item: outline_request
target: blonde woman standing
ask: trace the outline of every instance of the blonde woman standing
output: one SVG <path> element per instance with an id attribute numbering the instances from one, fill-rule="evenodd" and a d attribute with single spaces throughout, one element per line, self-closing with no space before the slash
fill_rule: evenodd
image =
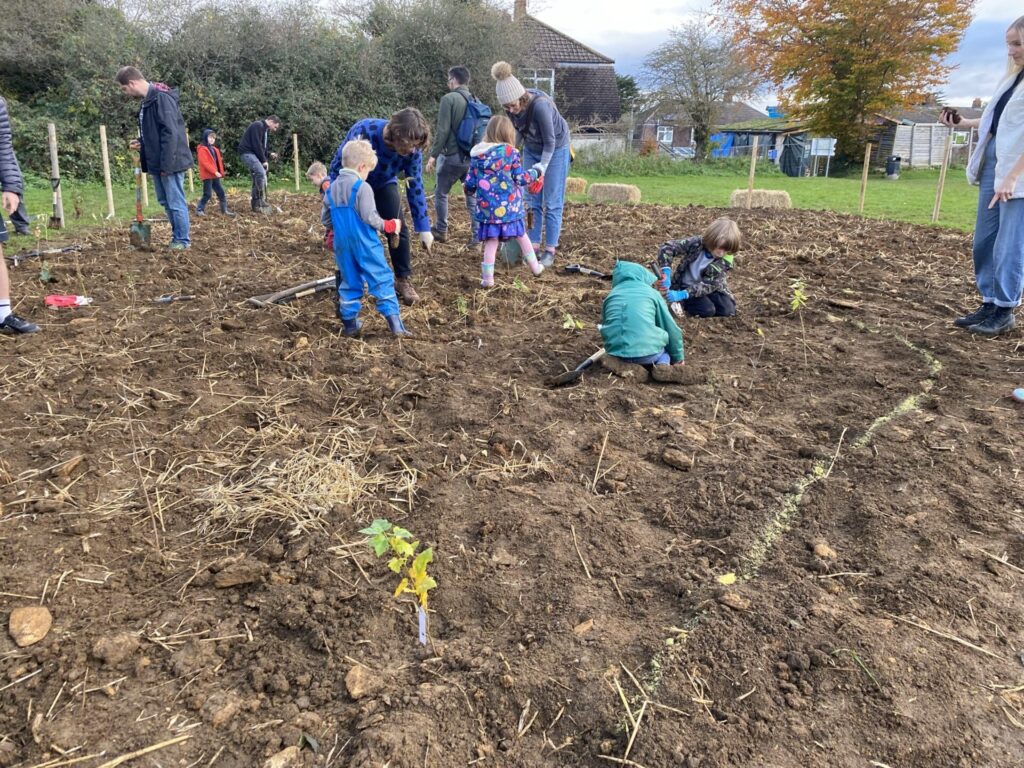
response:
<path id="1" fill-rule="evenodd" d="M 939 120 L 948 127 L 978 128 L 978 145 L 969 162 L 967 170 L 968 181 L 980 187 L 973 251 L 973 259 L 977 285 L 983 303 L 977 310 L 954 321 L 954 325 L 982 335 L 996 336 L 1015 328 L 1014 309 L 1019 306 L 1024 285 L 1024 88 L 1020 85 L 1024 78 L 1024 15 L 1014 21 L 1007 30 L 1005 38 L 1009 58 L 1008 71 L 980 118 L 970 119 L 960 117 L 955 110 L 944 109 Z"/>

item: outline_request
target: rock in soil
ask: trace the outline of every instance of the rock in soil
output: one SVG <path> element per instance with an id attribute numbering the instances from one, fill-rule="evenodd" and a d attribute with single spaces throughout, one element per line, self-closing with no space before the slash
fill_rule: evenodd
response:
<path id="1" fill-rule="evenodd" d="M 263 768 L 294 768 L 301 765 L 301 755 L 298 746 L 290 746 L 267 759 L 263 764 Z"/>
<path id="2" fill-rule="evenodd" d="M 226 588 L 260 582 L 265 577 L 268 570 L 266 565 L 257 561 L 246 559 L 231 565 L 217 573 L 214 579 L 214 585 L 218 588 Z"/>
<path id="3" fill-rule="evenodd" d="M 624 362 L 618 358 L 606 354 L 601 360 L 602 366 L 616 375 L 621 378 L 628 379 L 632 379 L 638 382 L 644 382 L 648 380 L 648 373 L 647 369 L 640 365 Z"/>
<path id="4" fill-rule="evenodd" d="M 349 694 L 355 700 L 374 694 L 383 688 L 383 682 L 377 675 L 367 668 L 361 665 L 356 665 L 346 674 L 345 684 Z"/>
<path id="5" fill-rule="evenodd" d="M 92 655 L 97 659 L 112 667 L 117 666 L 133 655 L 140 645 L 140 640 L 138 636 L 130 633 L 122 634 L 104 637 L 97 640 L 92 649 Z"/>
<path id="6" fill-rule="evenodd" d="M 739 594 L 735 592 L 728 591 L 723 593 L 718 597 L 718 601 L 722 604 L 732 609 L 740 611 L 744 611 L 749 609 L 751 605 L 750 601 Z"/>
<path id="7" fill-rule="evenodd" d="M 52 625 L 52 617 L 50 611 L 42 606 L 28 606 L 15 609 L 11 612 L 9 620 L 9 633 L 19 647 L 25 647 L 38 642 L 46 637 Z"/>
<path id="8" fill-rule="evenodd" d="M 813 553 L 818 557 L 826 561 L 832 561 L 836 560 L 838 556 L 835 550 L 830 547 L 825 541 L 818 541 L 813 544 Z"/>
<path id="9" fill-rule="evenodd" d="M 692 468 L 693 464 L 692 458 L 680 450 L 675 448 L 666 448 L 662 455 L 663 462 L 669 466 L 682 471 L 688 471 Z"/>

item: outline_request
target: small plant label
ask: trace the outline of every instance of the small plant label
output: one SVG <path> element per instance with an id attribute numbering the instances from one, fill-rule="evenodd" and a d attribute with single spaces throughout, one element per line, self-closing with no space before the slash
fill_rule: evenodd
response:
<path id="1" fill-rule="evenodd" d="M 427 645 L 427 614 L 425 609 L 421 606 L 418 609 L 418 618 L 419 640 L 421 645 Z"/>

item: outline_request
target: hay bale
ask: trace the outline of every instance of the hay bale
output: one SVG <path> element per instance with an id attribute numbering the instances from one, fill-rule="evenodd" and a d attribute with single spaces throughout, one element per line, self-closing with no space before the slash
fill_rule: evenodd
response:
<path id="1" fill-rule="evenodd" d="M 633 185 L 610 183 L 595 183 L 590 185 L 588 192 L 589 198 L 595 202 L 610 202 L 636 204 L 641 201 L 641 192 L 639 188 Z"/>
<path id="2" fill-rule="evenodd" d="M 568 177 L 566 181 L 566 186 L 565 193 L 571 195 L 577 195 L 586 193 L 587 184 L 587 180 L 580 177 Z"/>
<path id="3" fill-rule="evenodd" d="M 793 206 L 788 192 L 780 190 L 759 190 L 755 189 L 751 194 L 750 208 L 776 208 L 789 209 Z M 730 207 L 741 208 L 746 208 L 748 193 L 747 189 L 737 189 L 732 192 L 730 199 Z"/>

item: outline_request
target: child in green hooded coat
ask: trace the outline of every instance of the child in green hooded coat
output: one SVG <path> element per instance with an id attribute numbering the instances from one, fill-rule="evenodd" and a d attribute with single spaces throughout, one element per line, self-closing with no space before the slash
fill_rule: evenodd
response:
<path id="1" fill-rule="evenodd" d="M 600 329 L 607 354 L 627 362 L 646 366 L 671 364 L 682 365 L 684 361 L 684 349 L 682 333 L 673 318 L 665 299 L 655 287 L 657 279 L 653 273 L 637 262 L 619 261 L 613 270 L 612 289 L 604 301 Z"/>

